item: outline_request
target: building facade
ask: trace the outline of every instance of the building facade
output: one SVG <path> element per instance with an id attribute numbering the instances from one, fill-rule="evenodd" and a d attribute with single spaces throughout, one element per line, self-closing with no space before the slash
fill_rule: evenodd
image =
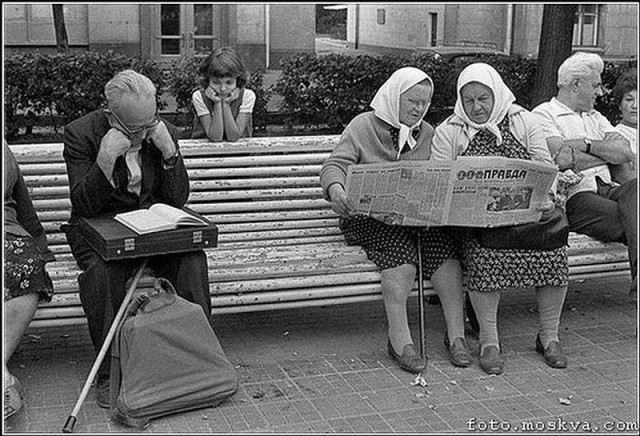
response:
<path id="1" fill-rule="evenodd" d="M 444 54 L 449 53 L 484 51 L 520 55 L 537 58 L 544 4 L 472 3 L 462 4 L 440 3 L 376 4 L 348 4 L 347 25 L 347 42 L 349 47 L 365 51 L 430 50 Z M 574 23 L 574 51 L 594 51 L 607 60 L 625 60 L 637 57 L 637 41 L 638 5 L 634 3 L 618 3 L 596 4 L 579 4 Z"/>
<path id="2" fill-rule="evenodd" d="M 106 51 L 110 50 L 132 56 L 167 62 L 186 58 L 206 56 L 211 50 L 221 46 L 232 46 L 242 53 L 250 70 L 273 67 L 277 69 L 280 58 L 303 52 L 313 52 L 315 48 L 315 6 L 311 4 L 276 4 L 256 3 L 234 4 L 206 3 L 182 4 L 142 4 L 116 3 L 90 4 L 70 3 L 63 6 L 70 49 L 77 50 Z M 4 47 L 6 51 L 32 49 L 37 49 L 44 52 L 56 50 L 52 3 L 4 3 Z"/>

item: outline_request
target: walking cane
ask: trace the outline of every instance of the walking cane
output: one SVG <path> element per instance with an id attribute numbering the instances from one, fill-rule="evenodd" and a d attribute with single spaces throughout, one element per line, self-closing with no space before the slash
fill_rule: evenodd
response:
<path id="1" fill-rule="evenodd" d="M 148 259 L 145 259 L 140 266 L 135 275 L 126 293 L 122 303 L 117 313 L 91 370 L 73 410 L 68 417 L 62 430 L 65 433 L 72 433 L 76 422 L 78 413 L 86 397 L 99 368 L 110 346 L 118 326 L 131 299 L 146 265 Z"/>
<path id="2" fill-rule="evenodd" d="M 424 301 L 423 267 L 422 261 L 421 242 L 420 234 L 418 234 L 417 242 L 418 258 L 418 276 L 419 320 L 420 348 L 420 353 L 423 360 L 426 365 L 427 361 L 426 350 L 426 335 L 425 324 Z M 425 367 L 426 372 L 426 366 Z"/>

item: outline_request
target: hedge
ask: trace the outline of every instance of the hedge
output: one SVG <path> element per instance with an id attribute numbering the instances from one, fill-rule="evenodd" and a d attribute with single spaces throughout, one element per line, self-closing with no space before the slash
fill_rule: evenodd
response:
<path id="1" fill-rule="evenodd" d="M 162 71 L 154 62 L 132 58 L 111 52 L 104 53 L 88 52 L 80 52 L 68 54 L 45 54 L 35 52 L 17 52 L 6 56 L 4 61 L 5 75 L 5 134 L 9 137 L 16 135 L 20 127 L 29 127 L 35 116 L 51 115 L 51 124 L 57 132 L 58 126 L 69 122 L 100 107 L 104 103 L 103 91 L 105 84 L 119 71 L 126 69 L 133 69 L 149 77 L 158 88 L 158 104 L 162 105 L 160 98 L 163 84 Z M 18 117 L 18 111 L 23 113 L 24 117 Z"/>
<path id="2" fill-rule="evenodd" d="M 404 66 L 415 66 L 427 72 L 435 82 L 435 92 L 426 119 L 435 125 L 451 113 L 456 97 L 456 81 L 461 69 L 473 62 L 485 62 L 494 66 L 514 93 L 518 103 L 530 109 L 532 87 L 537 61 L 516 55 L 472 54 L 446 58 L 432 52 L 415 52 L 410 55 L 361 55 L 331 54 L 327 55 L 305 54 L 294 55 L 281 61 L 281 74 L 275 85 L 265 91 L 263 84 L 264 71 L 253 71 L 247 87 L 254 90 L 257 96 L 254 112 L 254 129 L 265 130 L 270 118 L 267 112 L 267 105 L 272 95 L 277 94 L 283 97 L 280 109 L 285 125 L 309 127 L 328 127 L 331 132 L 338 133 L 359 113 L 370 110 L 369 104 L 378 88 L 397 69 Z M 14 52 L 5 57 L 5 136 L 11 138 L 18 134 L 20 128 L 32 125 L 36 116 L 51 116 L 51 124 L 55 129 L 99 107 L 104 104 L 103 89 L 108 80 L 118 71 L 131 68 L 148 76 L 157 85 L 159 108 L 163 105 L 161 97 L 167 90 L 176 99 L 178 113 L 183 115 L 184 125 L 191 127 L 191 94 L 200 81 L 195 60 L 175 62 L 164 68 L 153 61 L 137 59 L 114 53 L 81 52 L 69 54 L 44 54 L 35 52 Z M 595 108 L 617 124 L 619 110 L 613 101 L 611 91 L 619 74 L 637 65 L 636 59 L 622 63 L 606 62 L 602 78 L 605 95 L 597 101 Z"/>
<path id="3" fill-rule="evenodd" d="M 536 60 L 516 55 L 486 54 L 472 54 L 446 58 L 431 52 L 421 53 L 415 52 L 410 55 L 360 55 L 356 57 L 340 54 L 318 56 L 311 54 L 302 54 L 282 60 L 282 73 L 273 91 L 284 97 L 283 108 L 290 113 L 286 121 L 291 124 L 315 125 L 326 124 L 339 132 L 353 117 L 362 112 L 370 109 L 369 104 L 378 89 L 397 67 L 414 66 L 428 73 L 436 85 L 430 109 L 425 118 L 434 125 L 452 112 L 456 97 L 456 80 L 462 69 L 473 62 L 484 62 L 494 66 L 516 97 L 516 102 L 526 108 L 531 109 L 533 82 L 537 66 Z M 596 108 L 611 120 L 613 124 L 617 123 L 619 110 L 613 101 L 611 91 L 618 76 L 626 70 L 635 66 L 638 61 L 633 60 L 623 63 L 606 62 L 602 78 L 605 94 L 596 104 Z"/>

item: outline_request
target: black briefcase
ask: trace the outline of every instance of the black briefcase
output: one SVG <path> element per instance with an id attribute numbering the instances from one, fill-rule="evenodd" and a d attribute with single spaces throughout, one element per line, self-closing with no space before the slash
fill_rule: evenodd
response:
<path id="1" fill-rule="evenodd" d="M 218 229 L 215 225 L 201 215 L 190 210 L 189 212 L 197 215 L 205 221 L 207 225 L 182 227 L 175 229 L 141 235 L 122 224 L 111 217 L 79 218 L 79 231 L 90 245 L 107 261 L 140 257 L 181 252 L 196 251 L 217 246 Z"/>

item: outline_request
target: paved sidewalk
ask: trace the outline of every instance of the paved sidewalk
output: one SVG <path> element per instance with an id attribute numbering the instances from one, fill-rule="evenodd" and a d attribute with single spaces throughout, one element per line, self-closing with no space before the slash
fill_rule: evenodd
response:
<path id="1" fill-rule="evenodd" d="M 216 408 L 207 408 L 153 420 L 144 433 L 393 433 L 435 433 L 486 430 L 492 419 L 496 428 L 521 430 L 525 420 L 531 431 L 550 430 L 586 433 L 590 429 L 638 432 L 637 369 L 637 308 L 627 300 L 627 277 L 570 284 L 561 326 L 561 340 L 569 358 L 569 368 L 557 371 L 546 366 L 534 348 L 537 318 L 533 291 L 506 294 L 501 303 L 500 327 L 506 362 L 502 376 L 487 376 L 479 369 L 477 359 L 470 368 L 460 369 L 450 366 L 442 343 L 444 324 L 440 306 L 426 305 L 429 363 L 426 373 L 427 387 L 412 386 L 413 376 L 399 369 L 386 353 L 386 324 L 382 302 L 216 316 L 217 336 L 240 375 L 239 393 Z M 27 408 L 4 425 L 4 433 L 59 433 L 74 406 L 94 358 L 86 326 L 29 330 L 9 366 L 27 389 Z M 95 405 L 95 392 L 92 388 L 78 417 L 75 433 L 109 433 L 135 432 L 110 422 L 107 412 Z M 409 301 L 414 338 L 418 338 L 417 300 Z M 469 340 L 477 356 L 477 340 Z"/>

